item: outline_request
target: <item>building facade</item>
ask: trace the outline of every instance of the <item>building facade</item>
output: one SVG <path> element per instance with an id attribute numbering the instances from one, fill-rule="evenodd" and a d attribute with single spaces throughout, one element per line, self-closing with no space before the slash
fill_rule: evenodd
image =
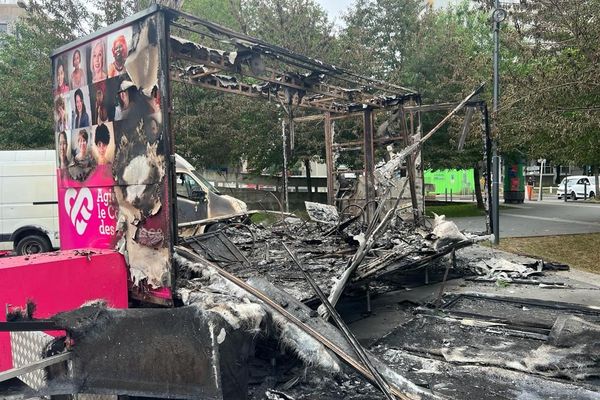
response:
<path id="1" fill-rule="evenodd" d="M 25 9 L 21 7 L 17 4 L 17 0 L 0 0 L 0 33 L 15 34 L 16 30 L 16 23 L 19 17 L 25 15 Z"/>

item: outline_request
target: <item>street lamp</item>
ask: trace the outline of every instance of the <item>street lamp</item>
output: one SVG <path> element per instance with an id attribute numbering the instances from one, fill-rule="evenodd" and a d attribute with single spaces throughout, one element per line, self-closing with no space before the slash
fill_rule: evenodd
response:
<path id="1" fill-rule="evenodd" d="M 494 41 L 493 64 L 493 107 L 494 123 L 497 129 L 497 116 L 499 101 L 499 37 L 500 23 L 506 19 L 507 13 L 504 9 L 500 8 L 500 4 L 499 0 L 495 0 L 494 10 L 492 14 L 492 19 L 494 24 L 493 35 Z M 500 235 L 499 222 L 499 190 L 500 168 L 500 159 L 497 152 L 498 142 L 498 134 L 493 147 L 493 170 L 492 205 L 491 209 L 492 215 L 492 224 L 494 236 L 493 242 L 495 245 L 499 244 Z"/>

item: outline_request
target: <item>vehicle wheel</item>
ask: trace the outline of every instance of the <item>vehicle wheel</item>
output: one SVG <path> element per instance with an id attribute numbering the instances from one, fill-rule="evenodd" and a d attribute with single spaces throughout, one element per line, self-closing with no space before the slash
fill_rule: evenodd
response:
<path id="1" fill-rule="evenodd" d="M 588 198 L 592 199 L 595 198 L 595 194 L 594 192 L 590 192 L 588 196 Z"/>
<path id="2" fill-rule="evenodd" d="M 571 199 L 576 200 L 577 200 L 577 197 L 575 192 L 571 192 L 571 196 L 570 194 Z"/>
<path id="3" fill-rule="evenodd" d="M 31 235 L 23 238 L 17 243 L 16 247 L 16 251 L 17 255 L 21 255 L 36 254 L 49 251 L 51 248 L 49 241 L 45 237 L 38 235 Z"/>

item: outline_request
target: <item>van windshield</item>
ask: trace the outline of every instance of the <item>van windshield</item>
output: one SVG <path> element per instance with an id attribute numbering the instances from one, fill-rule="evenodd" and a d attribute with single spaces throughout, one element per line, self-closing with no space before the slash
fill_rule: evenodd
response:
<path id="1" fill-rule="evenodd" d="M 220 192 L 208 181 L 201 175 L 194 170 L 191 171 L 191 173 L 195 176 L 197 180 L 203 184 L 208 190 L 216 194 L 220 194 Z"/>

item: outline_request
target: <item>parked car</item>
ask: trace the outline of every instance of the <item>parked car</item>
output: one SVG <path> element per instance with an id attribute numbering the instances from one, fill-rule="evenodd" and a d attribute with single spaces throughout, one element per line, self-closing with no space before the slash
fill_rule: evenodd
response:
<path id="1" fill-rule="evenodd" d="M 591 198 L 595 197 L 595 180 L 593 176 L 570 176 L 563 179 L 559 185 L 557 191 L 558 199 L 562 199 L 565 194 L 565 180 L 567 189 L 566 192 L 567 198 L 575 200 L 582 198 Z"/>

